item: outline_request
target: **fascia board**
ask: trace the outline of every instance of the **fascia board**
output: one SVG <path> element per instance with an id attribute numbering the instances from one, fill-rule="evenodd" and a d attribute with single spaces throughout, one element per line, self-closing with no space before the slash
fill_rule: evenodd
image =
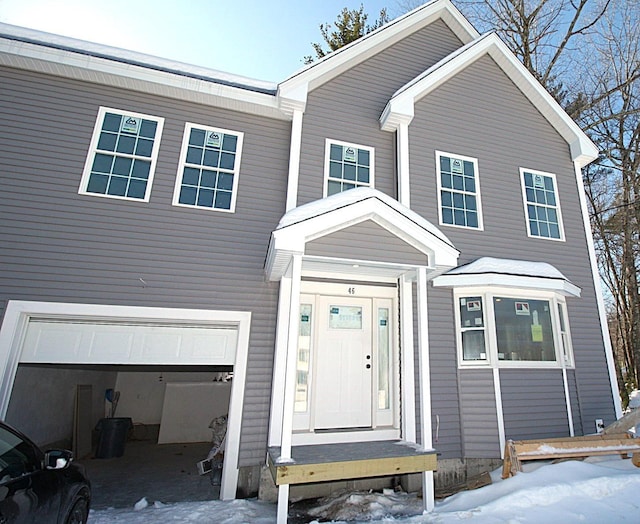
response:
<path id="1" fill-rule="evenodd" d="M 173 73 L 107 59 L 29 43 L 0 38 L 0 65 L 33 71 L 94 83 L 112 86 L 239 111 L 284 120 L 290 120 L 290 116 L 279 109 L 276 96 L 181 75 Z"/>
<path id="2" fill-rule="evenodd" d="M 285 99 L 295 98 L 295 94 L 310 91 L 325 83 L 404 38 L 439 19 L 443 20 L 460 40 L 465 44 L 472 41 L 480 35 L 462 15 L 449 0 L 434 0 L 392 21 L 373 32 L 331 53 L 317 62 L 308 66 L 279 84 L 278 91 L 279 95 Z"/>
<path id="3" fill-rule="evenodd" d="M 433 280 L 434 287 L 475 287 L 498 286 L 525 289 L 547 290 L 559 293 L 566 296 L 580 297 L 581 293 L 581 289 L 567 280 L 525 276 L 499 274 L 491 273 L 480 273 L 482 274 L 456 275 L 442 275 Z"/>
<path id="4" fill-rule="evenodd" d="M 492 57 L 497 64 L 547 120 L 570 145 L 572 160 L 577 161 L 582 168 L 599 156 L 595 145 L 554 99 L 515 56 L 495 33 L 480 38 L 477 43 L 450 59 L 443 60 L 441 64 L 434 66 L 434 70 L 422 79 L 396 95 L 388 103 L 380 119 L 382 130 L 394 131 L 393 121 L 403 118 L 413 118 L 413 109 L 407 109 L 486 54 Z"/>

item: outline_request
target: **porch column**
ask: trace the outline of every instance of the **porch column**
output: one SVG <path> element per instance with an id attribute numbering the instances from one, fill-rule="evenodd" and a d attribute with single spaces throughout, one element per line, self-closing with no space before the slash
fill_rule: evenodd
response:
<path id="1" fill-rule="evenodd" d="M 287 350 L 282 424 L 280 461 L 291 461 L 291 455 L 296 374 L 297 362 L 297 351 L 299 331 L 300 294 L 301 280 L 302 256 L 297 254 L 292 256 L 291 265 L 291 281 L 289 301 L 290 306 L 289 313 L 289 325 L 287 341 Z M 283 524 L 287 523 L 289 488 L 288 484 L 279 485 L 278 497 L 277 520 L 278 524 Z"/>
<path id="2" fill-rule="evenodd" d="M 420 414 L 421 444 L 424 449 L 432 449 L 431 395 L 430 364 L 428 329 L 427 284 L 426 267 L 419 267 L 417 271 L 417 294 L 419 367 Z M 432 470 L 422 473 L 423 495 L 423 508 L 426 513 L 434 509 L 434 483 Z"/>
<path id="3" fill-rule="evenodd" d="M 401 393 L 402 403 L 402 436 L 405 441 L 416 443 L 415 404 L 415 391 L 414 342 L 412 275 L 403 275 L 400 280 L 400 315 L 401 331 L 400 335 L 402 356 L 401 365 L 402 389 Z"/>

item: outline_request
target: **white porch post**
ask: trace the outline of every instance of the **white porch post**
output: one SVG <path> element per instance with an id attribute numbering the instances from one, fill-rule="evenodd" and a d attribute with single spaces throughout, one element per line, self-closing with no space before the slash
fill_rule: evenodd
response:
<path id="1" fill-rule="evenodd" d="M 405 441 L 416 443 L 415 406 L 415 380 L 414 353 L 412 280 L 410 275 L 404 275 L 400 280 L 400 313 L 401 331 L 400 335 L 402 356 L 401 360 L 402 408 L 402 436 Z"/>
<path id="2" fill-rule="evenodd" d="M 300 297 L 302 259 L 301 255 L 297 254 L 292 256 L 291 265 L 291 274 L 289 323 L 284 390 L 284 394 L 280 456 L 278 460 L 287 461 L 291 459 L 294 402 L 295 398 L 295 388 L 297 361 L 297 352 L 299 325 Z M 278 524 L 283 524 L 287 523 L 288 510 L 289 484 L 279 485 L 278 497 L 277 520 Z"/>
<path id="3" fill-rule="evenodd" d="M 281 440 L 281 436 L 284 399 L 284 392 L 287 356 L 289 325 L 291 301 L 291 275 L 289 270 L 280 280 L 277 320 L 274 367 L 272 386 L 272 394 L 268 446 L 276 446 L 280 444 Z"/>
<path id="4" fill-rule="evenodd" d="M 428 329 L 427 286 L 427 276 L 425 267 L 419 267 L 417 271 L 417 299 L 418 321 L 418 345 L 419 349 L 420 405 L 421 443 L 424 449 L 432 449 L 431 396 L 430 363 Z M 423 508 L 426 513 L 434 509 L 434 486 L 433 471 L 423 472 Z"/>

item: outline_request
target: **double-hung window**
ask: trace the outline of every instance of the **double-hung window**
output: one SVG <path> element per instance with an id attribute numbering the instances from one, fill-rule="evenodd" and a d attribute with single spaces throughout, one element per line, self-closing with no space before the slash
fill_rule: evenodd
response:
<path id="1" fill-rule="evenodd" d="M 230 212 L 235 212 L 243 134 L 239 132 L 187 123 L 185 129 L 173 201 L 174 205 L 216 210 Z"/>
<path id="2" fill-rule="evenodd" d="M 149 199 L 164 119 L 142 114 L 100 107 L 82 178 L 79 193 L 100 196 L 147 202 Z"/>
<path id="3" fill-rule="evenodd" d="M 564 236 L 555 176 L 554 174 L 542 172 L 521 168 L 520 172 L 523 196 L 527 222 L 527 228 L 529 236 L 559 240 L 564 240 Z"/>
<path id="4" fill-rule="evenodd" d="M 358 187 L 374 187 L 374 148 L 330 140 L 326 140 L 325 175 L 325 197 Z"/>
<path id="5" fill-rule="evenodd" d="M 437 178 L 440 220 L 440 224 L 477 229 L 483 229 L 477 159 L 436 151 Z"/>

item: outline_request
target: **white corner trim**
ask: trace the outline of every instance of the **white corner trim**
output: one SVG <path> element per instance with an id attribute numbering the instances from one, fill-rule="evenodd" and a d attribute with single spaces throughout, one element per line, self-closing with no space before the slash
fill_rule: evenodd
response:
<path id="1" fill-rule="evenodd" d="M 300 158 L 301 153 L 302 133 L 303 111 L 297 109 L 293 111 L 293 118 L 291 132 L 291 138 L 287 187 L 286 204 L 285 213 L 297 207 L 297 199 L 299 180 Z"/>
<path id="2" fill-rule="evenodd" d="M 578 161 L 574 161 L 576 180 L 581 207 L 583 222 L 590 262 L 591 269 L 599 316 L 600 324 L 612 393 L 616 417 L 619 419 L 622 415 L 622 407 L 619 392 L 613 350 L 607 320 L 606 312 L 600 278 L 596 260 L 595 247 L 588 212 L 586 194 L 582 177 L 581 166 Z"/>
<path id="3" fill-rule="evenodd" d="M 401 364 L 401 380 L 402 414 L 401 420 L 402 426 L 402 438 L 409 442 L 416 443 L 415 398 L 415 377 L 414 350 L 413 317 L 413 306 L 412 277 L 406 275 L 400 278 L 400 297 L 401 349 L 402 353 Z"/>
<path id="4" fill-rule="evenodd" d="M 562 373 L 563 385 L 567 412 L 569 432 L 571 437 L 575 436 L 574 429 L 572 411 L 571 402 L 568 384 L 568 379 L 565 365 L 564 364 L 564 358 L 563 360 Z"/>
<path id="5" fill-rule="evenodd" d="M 251 312 L 211 310 L 145 307 L 9 300 L 0 329 L 0 418 L 5 418 L 25 336 L 30 318 L 81 319 L 123 321 L 181 322 L 188 326 L 189 322 L 236 325 L 238 329 L 238 336 L 230 403 L 225 457 L 220 495 L 223 500 L 235 499 L 238 476 L 238 463 L 244 396 L 251 318 Z"/>
<path id="6" fill-rule="evenodd" d="M 410 169 L 409 146 L 409 132 L 408 123 L 400 123 L 397 129 L 397 135 L 396 139 L 397 147 L 397 182 L 398 186 L 397 191 L 399 202 L 410 209 Z"/>
<path id="7" fill-rule="evenodd" d="M 498 431 L 500 451 L 501 458 L 504 459 L 504 451 L 506 440 L 505 433 L 504 416 L 500 381 L 499 368 L 493 367 L 493 373 L 494 391 L 495 397 Z"/>

